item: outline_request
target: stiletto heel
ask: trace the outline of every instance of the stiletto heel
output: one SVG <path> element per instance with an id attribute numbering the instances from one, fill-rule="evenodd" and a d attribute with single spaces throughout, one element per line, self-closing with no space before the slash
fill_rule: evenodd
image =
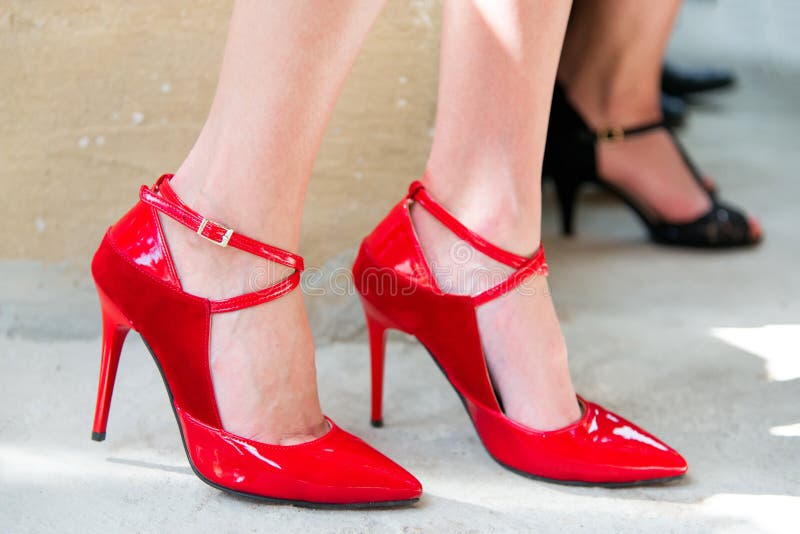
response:
<path id="1" fill-rule="evenodd" d="M 164 380 L 190 466 L 201 480 L 216 488 L 265 501 L 310 506 L 357 508 L 395 506 L 417 502 L 422 492 L 421 484 L 406 470 L 358 438 L 344 431 L 326 416 L 329 432 L 314 440 L 290 446 L 263 443 L 227 432 L 222 426 L 209 367 L 209 335 L 212 316 L 270 302 L 294 290 L 299 284 L 304 259 L 299 256 L 257 241 L 202 216 L 183 203 L 170 186 L 171 175 L 163 175 L 152 188 L 142 185 L 139 202 L 121 219 L 109 229 L 92 261 L 92 271 L 100 297 L 103 321 L 103 353 L 93 438 L 99 440 L 104 437 L 110 400 L 120 352 L 126 334 L 132 327 L 140 334 Z M 216 246 L 234 248 L 293 269 L 293 274 L 267 288 L 221 300 L 211 300 L 186 293 L 181 286 L 157 214 L 162 213 Z"/>
<path id="2" fill-rule="evenodd" d="M 385 355 L 386 335 L 387 326 L 369 313 L 368 308 L 369 304 L 365 303 L 364 306 L 368 333 L 370 344 L 371 366 L 371 417 L 370 422 L 373 427 L 383 427 L 382 410 L 382 405 Z"/>
<path id="3" fill-rule="evenodd" d="M 415 336 L 428 351 L 461 398 L 485 448 L 501 465 L 521 474 L 563 483 L 613 485 L 630 485 L 669 480 L 682 476 L 687 470 L 686 462 L 678 453 L 647 432 L 598 405 L 578 397 L 582 415 L 579 421 L 555 431 L 541 431 L 523 426 L 505 415 L 492 384 L 483 349 L 475 311 L 478 307 L 514 289 L 528 277 L 548 274 L 542 247 L 529 257 L 523 257 L 495 246 L 465 227 L 427 193 L 422 183 L 413 181 L 407 195 L 363 241 L 353 268 L 354 282 L 363 302 L 369 330 L 373 365 L 373 420 L 380 420 L 380 390 L 386 328 L 393 328 Z M 409 215 L 411 203 L 426 210 L 457 236 L 483 254 L 516 270 L 506 280 L 475 296 L 447 294 L 440 289 L 424 256 Z"/>
<path id="4" fill-rule="evenodd" d="M 591 182 L 617 196 L 632 209 L 646 227 L 652 241 L 666 245 L 711 248 L 746 246 L 759 242 L 760 238 L 753 238 L 748 220 L 740 211 L 718 201 L 672 131 L 663 120 L 627 128 L 615 127 L 595 131 L 590 128 L 569 101 L 562 87 L 557 83 L 554 90 L 544 159 L 543 172 L 551 176 L 555 182 L 561 209 L 563 231 L 568 235 L 572 234 L 575 193 L 582 182 Z M 656 130 L 664 130 L 669 134 L 682 160 L 700 187 L 708 194 L 711 206 L 707 213 L 688 223 L 669 223 L 650 210 L 644 208 L 629 194 L 605 180 L 598 174 L 596 159 L 596 144 L 601 143 L 610 143 Z"/>
<path id="5" fill-rule="evenodd" d="M 554 179 L 555 187 L 560 209 L 562 228 L 562 234 L 566 236 L 572 236 L 574 232 L 574 213 L 580 185 L 580 181 L 566 178 Z"/>
<path id="6" fill-rule="evenodd" d="M 105 296 L 100 292 L 102 322 L 102 341 L 101 358 L 97 398 L 91 438 L 95 441 L 103 441 L 106 436 L 106 428 L 117 370 L 122 347 L 131 327 L 127 320 Z"/>

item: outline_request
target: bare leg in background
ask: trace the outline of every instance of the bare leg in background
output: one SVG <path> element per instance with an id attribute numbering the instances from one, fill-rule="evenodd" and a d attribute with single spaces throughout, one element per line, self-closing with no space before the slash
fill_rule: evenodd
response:
<path id="1" fill-rule="evenodd" d="M 592 128 L 629 127 L 660 119 L 661 72 L 668 41 L 682 0 L 661 0 L 657 2 L 642 2 L 638 0 L 576 0 L 566 35 L 558 76 L 573 104 Z M 599 143 L 598 148 L 598 170 L 603 178 L 626 191 L 665 220 L 674 223 L 690 222 L 709 211 L 711 204 L 710 199 L 691 174 L 667 133 L 661 129 L 613 143 Z M 758 222 L 751 217 L 751 226 L 756 236 L 762 231 Z"/>

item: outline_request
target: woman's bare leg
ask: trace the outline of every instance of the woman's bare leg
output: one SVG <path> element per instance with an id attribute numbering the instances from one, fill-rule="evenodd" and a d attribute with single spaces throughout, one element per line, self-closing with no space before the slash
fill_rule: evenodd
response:
<path id="1" fill-rule="evenodd" d="M 570 5 L 562 0 L 523 1 L 505 0 L 445 0 L 438 105 L 434 143 L 428 164 L 427 188 L 463 223 L 499 246 L 524 255 L 531 255 L 540 244 L 541 193 L 540 176 L 552 90 Z M 566 348 L 544 277 L 535 277 L 527 282 L 526 292 L 514 291 L 479 308 L 478 321 L 492 378 L 502 398 L 506 414 L 525 425 L 544 430 L 565 426 L 581 416 L 569 374 Z M 487 285 L 485 269 L 506 273 L 508 269 L 477 253 L 468 260 L 451 254 L 456 238 L 422 209 L 413 209 L 412 216 L 427 256 L 442 287 L 464 279 L 467 283 L 454 286 L 454 292 L 475 293 Z"/>
<path id="2" fill-rule="evenodd" d="M 663 0 L 656 2 L 642 2 L 638 0 L 576 0 L 570 20 L 558 75 L 572 102 L 593 128 L 636 125 L 660 119 L 660 78 L 667 43 L 682 0 Z M 655 131 L 613 143 L 601 143 L 598 148 L 598 163 L 600 174 L 606 179 L 623 188 L 670 222 L 690 222 L 709 210 L 711 200 L 692 176 L 666 132 Z M 752 218 L 754 234 L 761 232 L 758 223 Z"/>
<path id="3" fill-rule="evenodd" d="M 193 149 L 172 180 L 183 201 L 207 217 L 257 239 L 291 251 L 297 251 L 305 192 L 327 122 L 346 76 L 369 29 L 384 4 L 384 0 L 338 0 L 334 2 L 237 0 L 234 8 L 220 78 L 209 116 Z M 300 291 L 295 291 L 278 300 L 241 311 L 215 315 L 211 330 L 210 351 L 212 378 L 224 428 L 259 441 L 287 444 L 305 441 L 327 432 L 317 394 L 313 344 Z M 252 291 L 287 274 L 283 269 L 240 251 L 215 247 L 168 219 L 161 217 L 184 290 L 214 299 Z"/>

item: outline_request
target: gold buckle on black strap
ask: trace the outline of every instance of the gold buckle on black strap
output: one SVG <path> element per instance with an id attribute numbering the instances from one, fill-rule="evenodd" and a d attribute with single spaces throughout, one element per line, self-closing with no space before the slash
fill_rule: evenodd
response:
<path id="1" fill-rule="evenodd" d="M 625 138 L 625 130 L 621 127 L 612 127 L 610 128 L 605 128 L 597 130 L 596 134 L 598 141 L 619 141 Z"/>

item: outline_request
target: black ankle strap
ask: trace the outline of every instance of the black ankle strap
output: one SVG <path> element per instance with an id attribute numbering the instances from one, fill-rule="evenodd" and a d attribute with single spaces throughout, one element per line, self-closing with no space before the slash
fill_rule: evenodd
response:
<path id="1" fill-rule="evenodd" d="M 657 129 L 668 128 L 666 123 L 663 119 L 658 121 L 644 124 L 628 128 L 616 127 L 598 129 L 593 134 L 594 142 L 613 141 L 619 141 L 626 137 L 648 132 Z"/>

